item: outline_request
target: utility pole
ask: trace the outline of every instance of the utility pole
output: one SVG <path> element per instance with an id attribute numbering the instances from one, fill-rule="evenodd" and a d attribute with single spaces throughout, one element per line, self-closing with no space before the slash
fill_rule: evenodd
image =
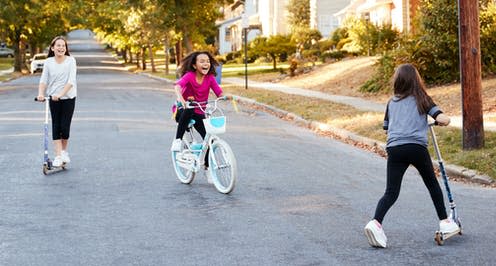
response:
<path id="1" fill-rule="evenodd" d="M 484 145 L 483 114 L 482 109 L 481 61 L 480 46 L 479 11 L 478 1 L 468 0 L 458 0 L 459 30 L 460 75 L 462 96 L 463 133 L 462 131 L 463 145 L 463 150 L 481 149 Z"/>
<path id="2" fill-rule="evenodd" d="M 247 49 L 247 42 L 249 27 L 249 21 L 248 16 L 245 11 L 242 15 L 242 30 L 244 50 L 244 55 L 245 75 L 245 89 L 248 89 L 248 68 Z"/>

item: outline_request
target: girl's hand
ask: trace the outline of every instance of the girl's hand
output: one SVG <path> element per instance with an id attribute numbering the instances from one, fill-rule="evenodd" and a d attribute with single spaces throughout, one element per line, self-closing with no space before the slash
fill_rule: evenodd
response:
<path id="1" fill-rule="evenodd" d="M 42 95 L 38 95 L 37 97 L 37 101 L 42 102 L 46 101 L 45 100 L 45 97 Z"/>
<path id="2" fill-rule="evenodd" d="M 60 96 L 56 95 L 52 95 L 54 96 L 51 96 L 51 100 L 55 101 L 59 101 L 60 100 Z"/>
<path id="3" fill-rule="evenodd" d="M 450 117 L 449 117 L 446 115 L 442 113 L 438 115 L 435 120 L 436 120 L 437 124 L 441 126 L 445 126 L 449 125 L 450 121 Z"/>

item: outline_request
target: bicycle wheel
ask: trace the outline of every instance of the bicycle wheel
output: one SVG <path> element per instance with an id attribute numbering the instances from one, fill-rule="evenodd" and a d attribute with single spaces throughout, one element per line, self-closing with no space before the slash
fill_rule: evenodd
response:
<path id="1" fill-rule="evenodd" d="M 209 161 L 209 169 L 214 185 L 219 192 L 226 194 L 230 193 L 234 188 L 236 180 L 237 174 L 237 169 L 236 160 L 232 151 L 229 145 L 224 141 L 220 139 L 216 139 L 211 145 L 208 159 Z"/>
<path id="2" fill-rule="evenodd" d="M 189 152 L 189 150 L 185 150 L 187 145 L 183 144 L 182 151 L 178 152 L 171 152 L 173 165 L 176 175 L 180 182 L 186 184 L 190 184 L 193 180 L 195 176 L 193 169 L 195 162 L 195 155 Z"/>

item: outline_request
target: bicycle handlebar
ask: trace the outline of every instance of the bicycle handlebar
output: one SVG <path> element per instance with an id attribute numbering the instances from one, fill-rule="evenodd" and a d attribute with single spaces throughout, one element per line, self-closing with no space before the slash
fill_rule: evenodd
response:
<path id="1" fill-rule="evenodd" d="M 187 101 L 186 104 L 185 108 L 188 109 L 199 108 L 204 112 L 206 112 L 207 108 L 211 106 L 210 105 L 212 102 L 214 104 L 212 112 L 218 109 L 218 107 L 217 105 L 219 100 L 228 100 L 228 96 L 227 96 L 218 97 L 218 98 L 214 100 L 209 100 L 201 102 L 193 101 Z"/>

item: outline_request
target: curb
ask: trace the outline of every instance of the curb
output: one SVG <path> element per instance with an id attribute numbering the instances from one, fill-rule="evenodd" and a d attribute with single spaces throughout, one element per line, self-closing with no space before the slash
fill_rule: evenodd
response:
<path id="1" fill-rule="evenodd" d="M 346 130 L 315 121 L 309 121 L 297 115 L 266 104 L 260 103 L 252 99 L 239 96 L 235 98 L 240 102 L 247 104 L 256 105 L 275 114 L 277 116 L 284 119 L 291 120 L 299 126 L 306 127 L 316 132 L 330 133 L 344 140 L 350 140 L 356 143 L 368 146 L 385 154 L 386 152 L 386 144 L 366 137 L 361 136 Z M 449 164 L 445 164 L 445 169 L 448 174 L 460 177 L 467 181 L 485 185 L 491 185 L 495 183 L 490 176 L 477 174 L 477 171 L 456 165 Z M 437 160 L 432 159 L 434 167 L 438 170 Z"/>

